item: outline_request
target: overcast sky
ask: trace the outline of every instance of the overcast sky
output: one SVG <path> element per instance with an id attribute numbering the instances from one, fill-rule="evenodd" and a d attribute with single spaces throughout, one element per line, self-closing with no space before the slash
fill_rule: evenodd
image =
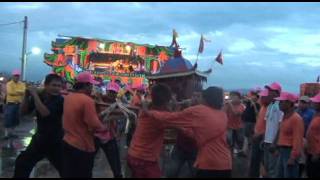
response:
<path id="1" fill-rule="evenodd" d="M 204 3 L 131 3 L 127 2 L 117 3 L 60 3 L 51 2 L 37 3 L 0 3 L 0 24 L 10 22 L 21 21 L 25 15 L 29 17 L 28 44 L 28 50 L 35 46 L 41 48 L 43 52 L 50 53 L 51 43 L 59 34 L 77 36 L 85 36 L 116 40 L 163 45 L 170 45 L 172 37 L 172 29 L 175 28 L 179 35 L 178 41 L 182 47 L 187 49 L 182 54 L 193 63 L 196 58 L 201 33 L 212 42 L 205 44 L 204 53 L 199 56 L 199 65 L 202 70 L 206 70 L 213 65 L 213 72 L 208 79 L 208 85 L 218 85 L 227 88 L 249 88 L 263 85 L 270 82 L 276 81 L 280 82 L 285 90 L 289 91 L 298 92 L 300 84 L 304 82 L 314 82 L 319 73 L 320 61 L 320 4 L 316 2 L 312 3 L 212 3 L 208 2 Z M 20 67 L 20 60 L 22 44 L 22 23 L 8 26 L 0 26 L 0 71 L 5 70 L 9 71 Z M 49 67 L 43 63 L 43 54 L 38 56 L 30 55 L 28 64 L 27 79 L 39 80 L 50 71 Z M 222 66 L 214 62 L 215 57 L 222 48 L 224 55 L 224 65 Z"/>

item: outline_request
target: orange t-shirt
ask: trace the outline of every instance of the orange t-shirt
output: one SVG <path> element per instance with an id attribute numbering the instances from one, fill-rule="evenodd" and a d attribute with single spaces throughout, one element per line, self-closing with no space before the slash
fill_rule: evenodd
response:
<path id="1" fill-rule="evenodd" d="M 264 135 L 264 134 L 266 130 L 266 122 L 265 118 L 267 110 L 267 107 L 265 106 L 261 106 L 258 116 L 257 121 L 255 125 L 254 133 L 257 135 Z"/>
<path id="2" fill-rule="evenodd" d="M 299 157 L 303 148 L 304 127 L 304 123 L 302 119 L 298 113 L 294 112 L 291 116 L 285 119 L 284 117 L 283 121 L 280 124 L 279 134 L 278 145 L 281 146 L 287 146 L 292 147 L 291 156 L 294 159 Z"/>
<path id="3" fill-rule="evenodd" d="M 95 152 L 94 137 L 94 133 L 98 130 L 103 130 L 104 126 L 99 119 L 95 108 L 95 104 L 92 98 L 84 94 L 80 93 L 71 93 L 64 98 L 63 122 L 63 126 L 65 134 L 64 137 L 64 141 L 73 146 L 83 151 L 90 152 Z"/>
<path id="4" fill-rule="evenodd" d="M 132 139 L 128 153 L 131 156 L 148 161 L 152 161 L 154 162 L 159 160 L 161 151 L 162 151 L 164 136 L 164 126 L 160 123 L 151 117 L 147 116 L 143 113 L 141 113 Z"/>
<path id="5" fill-rule="evenodd" d="M 183 129 L 190 129 L 189 132 L 194 133 L 190 135 L 195 139 L 198 147 L 198 152 L 195 164 L 194 165 L 196 168 L 206 170 L 232 170 L 232 164 L 231 153 L 228 145 L 226 139 L 227 128 L 227 124 L 228 120 L 226 114 L 221 110 L 216 110 L 206 106 L 202 105 L 197 105 L 186 109 L 180 112 L 168 112 L 150 111 L 151 116 L 159 121 L 159 123 L 164 124 L 168 127 Z"/>
<path id="6" fill-rule="evenodd" d="M 309 154 L 316 155 L 320 155 L 320 118 L 319 116 L 315 116 L 311 122 L 311 123 L 307 131 L 306 137 L 308 145 L 307 147 L 307 151 Z"/>
<path id="7" fill-rule="evenodd" d="M 228 104 L 225 108 L 225 111 L 227 115 L 228 119 L 228 128 L 231 129 L 239 129 L 243 127 L 242 118 L 241 114 L 243 113 L 245 109 L 245 105 L 241 104 L 237 105 L 233 105 L 234 111 L 237 113 L 242 113 L 239 115 L 237 115 L 233 113 L 230 106 Z"/>

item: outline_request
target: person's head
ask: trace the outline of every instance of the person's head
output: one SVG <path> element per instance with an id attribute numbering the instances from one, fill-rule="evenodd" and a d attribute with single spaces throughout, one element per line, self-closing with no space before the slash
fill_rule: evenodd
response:
<path id="1" fill-rule="evenodd" d="M 269 97 L 269 93 L 268 89 L 266 89 L 262 90 L 259 94 L 260 98 L 260 101 L 261 105 L 266 106 L 267 106 L 271 103 L 272 99 L 270 95 Z"/>
<path id="2" fill-rule="evenodd" d="M 281 85 L 279 83 L 275 82 L 269 85 L 266 85 L 265 88 L 267 88 L 269 90 L 269 94 L 273 99 L 279 97 L 281 93 L 282 89 Z"/>
<path id="3" fill-rule="evenodd" d="M 201 104 L 201 101 L 202 91 L 195 91 L 194 93 L 193 91 L 192 100 L 192 104 L 197 105 L 197 104 Z"/>
<path id="4" fill-rule="evenodd" d="M 312 103 L 313 108 L 319 113 L 320 111 L 320 93 L 317 94 L 317 95 L 311 98 L 310 99 L 310 100 Z"/>
<path id="5" fill-rule="evenodd" d="M 230 99 L 233 104 L 239 104 L 241 101 L 241 93 L 237 91 L 234 91 L 230 92 Z"/>
<path id="6" fill-rule="evenodd" d="M 76 78 L 76 82 L 74 86 L 74 90 L 78 92 L 85 93 L 83 94 L 91 95 L 92 89 L 94 84 L 95 85 L 99 83 L 100 82 L 95 81 L 93 76 L 88 72 L 82 72 L 81 74 L 80 72 Z"/>
<path id="7" fill-rule="evenodd" d="M 151 97 L 153 106 L 157 107 L 158 108 L 167 108 L 169 105 L 169 103 L 172 98 L 172 94 L 171 90 L 168 85 L 162 84 L 156 84 L 152 87 L 151 92 Z"/>
<path id="8" fill-rule="evenodd" d="M 12 79 L 14 82 L 18 82 L 20 80 L 20 76 L 21 74 L 19 70 L 14 70 L 12 73 Z"/>
<path id="9" fill-rule="evenodd" d="M 310 103 L 310 98 L 307 96 L 303 96 L 301 97 L 300 97 L 298 105 L 298 109 L 303 110 L 307 109 L 308 107 L 309 109 Z"/>
<path id="10" fill-rule="evenodd" d="M 224 92 L 222 88 L 213 86 L 214 87 L 210 87 L 202 91 L 202 97 L 201 99 L 202 103 L 212 108 L 221 110 L 224 104 Z"/>
<path id="11" fill-rule="evenodd" d="M 252 91 L 249 93 L 249 97 L 252 101 L 257 102 L 259 98 L 259 92 L 255 91 Z"/>
<path id="12" fill-rule="evenodd" d="M 146 92 L 146 88 L 144 84 L 142 84 L 137 87 L 136 88 L 136 94 L 139 96 L 143 96 Z"/>
<path id="13" fill-rule="evenodd" d="M 109 82 L 111 83 L 108 83 L 106 91 L 108 92 L 106 93 L 109 100 L 111 101 L 115 101 L 117 97 L 118 92 L 120 91 L 120 86 L 118 84 L 114 82 Z"/>
<path id="14" fill-rule="evenodd" d="M 49 94 L 54 95 L 59 95 L 61 90 L 62 90 L 63 83 L 63 79 L 58 75 L 54 74 L 50 74 L 45 77 L 44 86 L 45 91 Z"/>
<path id="15" fill-rule="evenodd" d="M 117 83 L 120 87 L 121 85 L 121 80 L 122 79 L 119 78 L 115 79 L 115 83 Z"/>
<path id="16" fill-rule="evenodd" d="M 285 113 L 290 112 L 288 111 L 294 110 L 295 106 L 294 106 L 297 100 L 298 100 L 297 96 L 291 93 L 287 92 L 282 92 L 280 96 L 277 98 L 274 99 L 277 100 L 280 102 L 279 105 L 280 110 L 284 112 Z"/>

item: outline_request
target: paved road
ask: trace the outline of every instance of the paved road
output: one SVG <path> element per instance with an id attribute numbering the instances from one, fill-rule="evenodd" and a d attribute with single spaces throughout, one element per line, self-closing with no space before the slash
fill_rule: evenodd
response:
<path id="1" fill-rule="evenodd" d="M 27 146 L 31 139 L 31 136 L 34 134 L 35 124 L 32 118 L 29 117 L 23 120 L 18 128 L 17 127 L 17 132 L 20 138 L 15 140 L 10 140 L 6 141 L 2 140 L 0 142 L 0 178 L 5 178 L 12 177 L 13 172 L 14 168 L 14 162 L 18 154 Z M 107 178 L 113 177 L 110 167 L 108 163 L 104 154 L 100 151 L 96 157 L 95 164 L 93 172 L 93 177 L 100 178 Z M 32 177 L 59 177 L 55 169 L 45 160 L 43 160 L 37 164 L 36 169 L 32 175 Z M 244 158 L 235 158 L 233 163 L 234 169 L 233 173 L 233 177 L 246 177 L 247 167 L 247 160 Z M 123 147 L 125 142 L 124 139 L 119 142 L 121 149 L 121 159 L 123 166 L 124 172 L 126 168 L 126 161 L 125 159 L 127 150 Z M 188 177 L 187 166 L 185 166 L 182 170 L 180 177 Z M 3 128 L 2 124 L 3 120 L 0 114 L 0 137 L 4 136 L 3 135 Z M 170 168 L 170 158 L 165 158 L 165 167 L 166 169 Z"/>

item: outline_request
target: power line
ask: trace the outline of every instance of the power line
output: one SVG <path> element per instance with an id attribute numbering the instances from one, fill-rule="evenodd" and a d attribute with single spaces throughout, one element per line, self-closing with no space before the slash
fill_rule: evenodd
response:
<path id="1" fill-rule="evenodd" d="M 18 24 L 23 22 L 25 21 L 20 21 L 16 22 L 8 23 L 0 24 L 0 26 L 5 26 L 14 24 Z"/>

